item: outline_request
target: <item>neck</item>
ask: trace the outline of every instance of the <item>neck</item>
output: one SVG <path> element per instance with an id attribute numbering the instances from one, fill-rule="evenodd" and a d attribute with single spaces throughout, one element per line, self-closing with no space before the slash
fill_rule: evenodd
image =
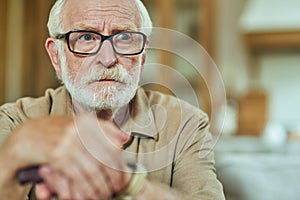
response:
<path id="1" fill-rule="evenodd" d="M 91 114 L 97 116 L 97 118 L 107 120 L 111 120 L 113 116 L 114 110 L 115 109 L 101 109 L 101 110 L 90 107 L 82 104 L 78 102 L 73 100 L 72 103 L 73 110 L 74 114 L 78 115 L 85 114 Z"/>
<path id="2" fill-rule="evenodd" d="M 126 113 L 128 112 L 128 105 L 126 105 L 120 108 L 110 109 L 104 109 L 98 110 L 94 108 L 89 107 L 85 105 L 83 105 L 75 101 L 72 102 L 73 110 L 74 114 L 78 115 L 83 114 L 91 114 L 97 116 L 98 119 L 108 120 L 115 121 L 120 125 L 123 123 L 126 117 Z"/>

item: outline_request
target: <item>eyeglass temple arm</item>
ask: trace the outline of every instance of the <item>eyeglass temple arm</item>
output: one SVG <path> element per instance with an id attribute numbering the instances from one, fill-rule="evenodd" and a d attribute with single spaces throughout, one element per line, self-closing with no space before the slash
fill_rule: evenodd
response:
<path id="1" fill-rule="evenodd" d="M 66 38 L 66 34 L 58 34 L 58 35 L 54 37 L 57 39 L 61 39 Z"/>

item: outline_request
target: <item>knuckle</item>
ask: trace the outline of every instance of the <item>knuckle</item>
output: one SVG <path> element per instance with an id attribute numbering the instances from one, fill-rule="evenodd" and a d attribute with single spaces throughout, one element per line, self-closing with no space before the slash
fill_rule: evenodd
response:
<path id="1" fill-rule="evenodd" d="M 71 199 L 72 198 L 70 194 L 71 193 L 69 193 L 65 191 L 62 191 L 57 194 L 60 199 Z"/>
<path id="2" fill-rule="evenodd" d="M 123 183 L 125 182 L 121 179 L 118 180 L 114 181 L 113 180 L 112 184 L 114 192 L 118 192 L 125 188 L 126 187 L 126 183 Z"/>

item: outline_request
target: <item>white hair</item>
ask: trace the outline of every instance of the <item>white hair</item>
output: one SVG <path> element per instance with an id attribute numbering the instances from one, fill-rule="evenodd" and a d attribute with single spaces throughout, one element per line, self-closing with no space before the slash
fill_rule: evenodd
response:
<path id="1" fill-rule="evenodd" d="M 48 21 L 47 25 L 49 33 L 50 36 L 53 37 L 58 34 L 63 32 L 62 17 L 62 12 L 65 1 L 66 0 L 56 0 L 56 1 L 52 8 L 50 12 Z"/>
<path id="2" fill-rule="evenodd" d="M 49 34 L 52 38 L 53 37 L 59 33 L 62 33 L 63 29 L 62 20 L 62 13 L 64 5 L 66 1 L 64 0 L 56 0 L 56 1 L 51 10 L 49 16 L 47 27 L 48 27 Z M 141 23 L 141 31 L 142 31 L 148 36 L 150 36 L 152 29 L 152 22 L 148 12 L 141 0 L 135 0 L 136 2 L 137 7 L 139 11 Z"/>
<path id="3" fill-rule="evenodd" d="M 140 27 L 144 33 L 148 36 L 150 36 L 153 27 L 151 19 L 148 12 L 146 8 L 142 2 L 141 0 L 136 0 L 136 4 L 138 8 L 141 20 L 141 27 Z"/>

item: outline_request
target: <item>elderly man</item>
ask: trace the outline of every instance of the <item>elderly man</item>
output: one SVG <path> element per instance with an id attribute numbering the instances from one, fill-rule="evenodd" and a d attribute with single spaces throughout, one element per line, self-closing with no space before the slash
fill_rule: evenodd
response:
<path id="1" fill-rule="evenodd" d="M 140 0 L 57 0 L 50 13 L 48 27 L 50 35 L 45 45 L 57 75 L 65 85 L 54 90 L 50 89 L 46 91 L 45 96 L 38 98 L 23 98 L 14 103 L 5 104 L 0 109 L 0 199 L 49 199 L 54 195 L 61 199 L 196 199 L 224 199 L 221 185 L 215 176 L 214 161 L 209 144 L 208 120 L 206 115 L 199 110 L 176 98 L 152 91 L 146 91 L 138 87 L 139 80 L 146 57 L 145 48 L 149 42 L 151 23 L 148 13 Z M 36 166 L 42 182 L 20 184 L 18 179 L 24 170 Z M 208 152 L 203 156 L 199 156 L 201 152 Z"/>

